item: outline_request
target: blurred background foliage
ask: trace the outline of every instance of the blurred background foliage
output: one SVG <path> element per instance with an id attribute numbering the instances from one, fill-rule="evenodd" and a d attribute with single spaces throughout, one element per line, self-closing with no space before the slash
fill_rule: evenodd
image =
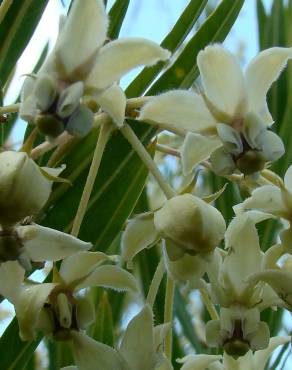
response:
<path id="1" fill-rule="evenodd" d="M 133 150 L 119 133 L 115 133 L 107 146 L 95 184 L 86 215 L 79 236 L 94 243 L 94 249 L 117 255 L 120 249 L 120 235 L 129 216 L 157 207 L 163 200 L 162 194 Z M 174 88 L 195 88 L 199 84 L 196 57 L 199 51 L 210 43 L 223 42 L 237 19 L 244 4 L 244 0 L 191 0 L 186 3 L 186 7 L 160 45 L 172 51 L 173 56 L 170 62 L 161 62 L 150 68 L 142 69 L 125 90 L 128 98 L 159 93 Z M 65 153 L 54 161 L 54 166 L 64 162 L 67 168 L 62 175 L 70 180 L 74 185 L 62 184 L 56 185 L 46 208 L 36 220 L 44 225 L 69 232 L 75 214 L 88 171 L 98 134 L 96 129 L 82 140 L 74 139 Z M 14 0 L 0 20 L 0 85 L 2 103 L 13 79 L 18 59 L 26 48 L 49 0 Z M 53 370 L 73 363 L 70 344 L 45 340 L 40 336 L 33 342 L 23 342 L 19 339 L 17 322 L 14 318 L 0 339 L 0 369 Z M 188 293 L 179 286 L 176 290 L 174 308 L 175 322 L 173 359 L 181 357 L 190 352 L 205 353 L 217 353 L 207 347 L 204 337 L 204 322 L 209 319 L 197 292 Z M 88 331 L 92 337 L 112 346 L 118 340 L 129 319 L 138 308 L 129 295 L 94 288 L 89 293 L 96 304 L 97 320 Z M 258 41 L 260 50 L 273 46 L 292 46 L 292 1 L 277 0 L 269 1 L 269 8 L 264 0 L 253 0 L 257 11 Z M 286 154 L 273 168 L 281 177 L 292 162 L 292 150 L 290 129 L 292 113 L 292 68 L 291 64 L 269 92 L 268 103 L 275 121 L 274 130 L 280 135 L 286 146 Z M 133 272 L 140 280 L 145 297 L 160 257 L 160 247 L 156 247 L 141 253 L 135 258 Z M 130 120 L 131 125 L 144 144 L 149 147 L 152 140 L 158 137 L 158 143 L 179 148 L 181 141 L 168 133 L 159 133 L 152 127 Z M 177 159 L 157 152 L 155 157 L 162 172 L 176 189 L 182 189 L 190 179 L 183 179 Z M 223 194 L 215 203 L 228 222 L 233 216 L 232 206 L 240 201 L 245 194 L 235 184 L 229 183 Z M 110 4 L 109 14 L 111 21 L 108 36 L 113 39 L 118 37 L 131 0 L 116 0 Z M 226 179 L 219 178 L 202 168 L 199 173 L 195 192 L 206 195 L 219 190 L 226 183 Z M 1 117 L 0 141 L 3 148 L 11 147 L 11 131 L 19 124 L 16 113 Z M 272 335 L 285 332 L 286 323 L 281 310 L 275 311 L 269 309 L 263 312 L 263 318 L 269 325 Z M 260 224 L 259 231 L 263 250 L 267 249 L 275 240 L 277 224 L 271 221 Z M 163 280 L 154 307 L 156 324 L 163 322 L 165 283 Z M 277 357 L 273 359 L 268 368 L 284 368 L 289 351 L 285 345 Z M 48 44 L 45 44 L 33 71 L 37 71 L 48 53 Z M 39 159 L 39 164 L 46 164 L 51 158 L 52 151 Z M 132 0 L 136 6 L 135 11 L 139 13 L 142 1 Z M 163 2 L 163 11 L 167 13 L 167 2 Z M 151 145 L 149 149 L 154 156 L 155 146 Z M 1 310 L 1 316 L 6 315 L 5 306 Z M 243 52 L 238 44 L 239 57 Z M 25 136 L 32 130 L 28 126 Z M 173 361 L 176 370 L 179 365 Z M 69 6 L 68 0 L 63 6 Z M 39 137 L 37 143 L 44 139 Z"/>

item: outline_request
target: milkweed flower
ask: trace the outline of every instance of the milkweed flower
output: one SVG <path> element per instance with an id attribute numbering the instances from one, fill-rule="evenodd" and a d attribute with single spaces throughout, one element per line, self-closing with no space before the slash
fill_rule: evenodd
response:
<path id="1" fill-rule="evenodd" d="M 115 265 L 103 264 L 111 259 L 103 253 L 82 251 L 69 256 L 62 261 L 59 272 L 55 270 L 55 275 L 52 283 L 23 282 L 24 276 L 24 271 L 16 262 L 9 262 L 1 265 L 0 293 L 14 304 L 19 326 L 19 333 L 22 340 L 33 340 L 37 332 L 40 331 L 59 340 L 66 340 L 71 338 L 72 331 L 84 330 L 95 318 L 95 311 L 90 301 L 83 297 L 76 294 L 81 290 L 95 286 L 101 286 L 118 290 L 126 290 L 138 293 L 139 291 L 135 278 L 128 272 Z"/>
<path id="2" fill-rule="evenodd" d="M 135 67 L 142 65 L 152 65 L 158 61 L 168 59 L 171 54 L 152 41 L 140 38 L 127 38 L 111 41 L 105 44 L 108 25 L 108 20 L 102 0 L 76 0 L 73 4 L 68 17 L 63 24 L 55 46 L 49 57 L 38 73 L 27 77 L 22 92 L 20 115 L 23 119 L 35 124 L 43 134 L 53 138 L 59 135 L 65 130 L 76 136 L 84 136 L 90 131 L 93 121 L 93 113 L 84 102 L 84 98 L 89 98 L 96 106 L 100 106 L 103 111 L 107 112 L 118 126 L 122 125 L 124 120 L 126 101 L 125 94 L 117 84 L 121 77 Z"/>
<path id="3" fill-rule="evenodd" d="M 266 161 L 275 161 L 283 155 L 284 147 L 280 138 L 269 129 L 273 121 L 266 102 L 266 95 L 270 86 L 278 77 L 287 62 L 292 56 L 292 48 L 275 47 L 260 52 L 248 65 L 244 74 L 242 71 L 239 62 L 235 56 L 220 45 L 212 45 L 207 47 L 198 54 L 197 62 L 200 73 L 203 89 L 201 96 L 194 92 L 179 90 L 170 91 L 150 99 L 142 108 L 140 114 L 140 119 L 184 130 L 187 132 L 181 151 L 183 170 L 185 174 L 189 173 L 195 165 L 206 159 L 210 158 L 214 171 L 220 175 L 229 175 L 236 169 L 248 176 L 263 169 Z"/>
<path id="4" fill-rule="evenodd" d="M 117 349 L 112 348 L 102 343 L 96 341 L 81 333 L 74 332 L 72 337 L 73 343 L 73 350 L 75 362 L 77 366 L 63 368 L 62 370 L 67 370 L 71 369 L 78 370 L 137 370 L 171 370 L 173 369 L 170 363 L 166 358 L 163 352 L 163 344 L 166 333 L 169 328 L 169 324 L 164 324 L 154 327 L 153 322 L 153 314 L 149 305 L 145 305 L 142 309 L 129 323 L 123 336 L 121 343 Z"/>

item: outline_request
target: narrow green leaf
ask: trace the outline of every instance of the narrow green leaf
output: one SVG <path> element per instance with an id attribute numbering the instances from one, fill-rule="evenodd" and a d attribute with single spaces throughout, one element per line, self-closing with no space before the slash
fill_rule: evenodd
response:
<path id="1" fill-rule="evenodd" d="M 258 27 L 259 41 L 260 48 L 261 50 L 265 48 L 264 44 L 265 42 L 266 26 L 267 20 L 267 16 L 266 14 L 264 5 L 262 0 L 257 0 L 257 17 L 258 21 L 257 23 Z"/>
<path id="2" fill-rule="evenodd" d="M 167 49 L 172 52 L 177 51 L 189 33 L 204 9 L 208 0 L 192 0 L 187 6 L 184 11 L 178 19 L 176 23 L 172 29 L 162 42 L 161 41 L 161 46 Z M 141 72 L 126 89 L 126 93 L 128 97 L 133 97 L 141 95 L 147 88 L 167 63 L 162 61 L 158 63 L 151 67 L 144 68 Z"/>
<path id="3" fill-rule="evenodd" d="M 200 50 L 202 49 L 210 43 L 217 42 L 222 42 L 226 37 L 235 21 L 244 2 L 244 0 L 223 0 L 201 26 L 194 36 L 189 41 L 182 52 L 173 64 L 154 84 L 147 93 L 151 95 L 167 90 L 177 88 L 189 88 L 198 76 L 198 68 L 196 62 L 196 58 Z"/>
<path id="4" fill-rule="evenodd" d="M 130 0 L 117 0 L 114 4 L 109 12 L 109 16 L 110 22 L 108 32 L 108 37 L 111 39 L 116 39 L 118 36 L 123 23 L 124 19 L 126 15 Z"/>
<path id="5" fill-rule="evenodd" d="M 4 86 L 6 81 L 20 56 L 28 43 L 35 29 L 48 2 L 48 0 L 14 0 L 0 25 L 0 40 L 2 41 L 0 47 L 0 89 Z"/>

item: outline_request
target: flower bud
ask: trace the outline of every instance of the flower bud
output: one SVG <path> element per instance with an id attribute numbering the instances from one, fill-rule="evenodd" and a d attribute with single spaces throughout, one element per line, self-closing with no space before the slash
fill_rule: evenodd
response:
<path id="1" fill-rule="evenodd" d="M 219 211 L 196 196 L 189 194 L 184 194 L 175 197 L 167 201 L 161 209 L 154 214 L 154 222 L 155 226 L 162 237 L 182 248 L 184 252 L 192 255 L 201 254 L 207 254 L 213 251 L 215 247 L 219 244 L 224 235 L 225 229 L 225 220 Z"/>
<path id="2" fill-rule="evenodd" d="M 50 194 L 52 183 L 44 176 L 39 168 L 32 159 L 31 160 L 25 152 L 19 152 L 7 151 L 0 154 L 0 222 L 3 228 L 6 228 L 20 221 L 27 216 L 35 214 L 39 212 L 46 202 Z"/>

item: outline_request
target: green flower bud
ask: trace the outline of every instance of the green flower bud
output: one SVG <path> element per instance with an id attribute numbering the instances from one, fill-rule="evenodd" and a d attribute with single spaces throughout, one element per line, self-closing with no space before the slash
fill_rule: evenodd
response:
<path id="1" fill-rule="evenodd" d="M 29 158 L 27 154 L 23 152 L 6 151 L 0 154 L 0 222 L 3 228 L 7 228 L 28 216 L 38 213 L 47 201 L 51 191 L 52 182 L 47 179 L 42 173 L 40 169 L 33 160 Z"/>
<path id="2" fill-rule="evenodd" d="M 199 254 L 204 255 L 209 254 L 217 246 L 224 236 L 226 226 L 224 218 L 218 210 L 201 199 L 191 194 L 184 194 L 175 197 L 167 201 L 161 209 L 154 214 L 154 223 L 156 228 L 163 238 L 183 249 L 184 252 L 193 255 Z"/>
<path id="3" fill-rule="evenodd" d="M 58 118 L 55 115 L 51 114 L 38 114 L 35 120 L 35 124 L 36 124 L 40 133 L 47 136 L 55 138 L 56 137 L 60 135 L 64 130 L 64 123 Z"/>

